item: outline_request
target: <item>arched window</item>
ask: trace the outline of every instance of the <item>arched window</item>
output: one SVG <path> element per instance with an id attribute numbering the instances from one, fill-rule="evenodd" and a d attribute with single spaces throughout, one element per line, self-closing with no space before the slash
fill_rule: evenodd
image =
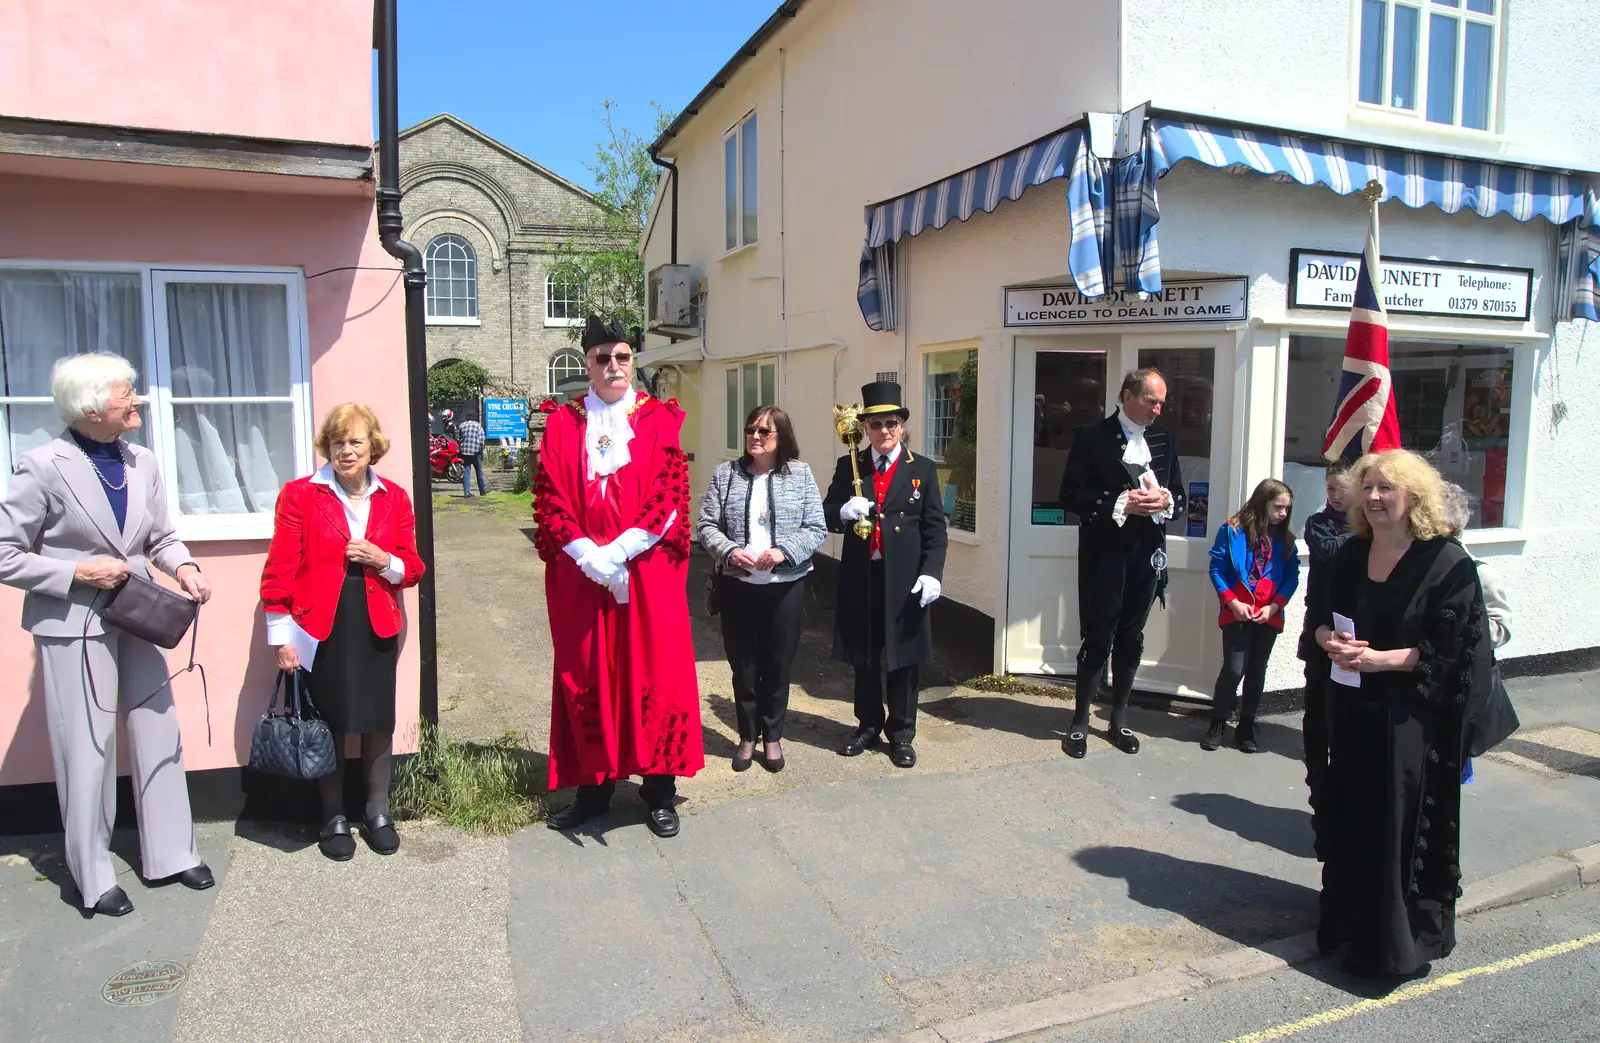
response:
<path id="1" fill-rule="evenodd" d="M 551 358 L 548 366 L 547 389 L 549 393 L 554 394 L 562 383 L 585 375 L 586 368 L 583 356 L 576 349 L 564 348 L 557 351 Z"/>
<path id="2" fill-rule="evenodd" d="M 476 255 L 472 246 L 458 234 L 443 234 L 431 240 L 425 249 L 425 265 L 427 278 L 426 301 L 426 314 L 429 319 L 448 323 L 452 320 L 476 320 L 478 316 Z"/>
<path id="3" fill-rule="evenodd" d="M 547 276 L 546 289 L 546 301 L 547 307 L 546 326 L 562 326 L 580 324 L 585 319 L 581 313 L 583 293 L 581 285 L 568 279 L 564 279 L 553 273 Z"/>

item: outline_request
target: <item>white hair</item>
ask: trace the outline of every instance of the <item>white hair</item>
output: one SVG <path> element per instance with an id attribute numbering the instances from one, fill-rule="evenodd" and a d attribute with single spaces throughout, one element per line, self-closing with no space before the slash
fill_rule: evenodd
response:
<path id="1" fill-rule="evenodd" d="M 1470 494 L 1458 484 L 1446 482 L 1443 486 L 1443 521 L 1450 534 L 1458 536 L 1465 530 L 1470 520 L 1472 507 Z"/>
<path id="2" fill-rule="evenodd" d="M 51 376 L 51 391 L 59 416 L 71 428 L 84 421 L 88 412 L 106 412 L 113 392 L 120 385 L 134 385 L 138 373 L 124 357 L 107 353 L 87 353 L 60 358 L 53 366 Z"/>

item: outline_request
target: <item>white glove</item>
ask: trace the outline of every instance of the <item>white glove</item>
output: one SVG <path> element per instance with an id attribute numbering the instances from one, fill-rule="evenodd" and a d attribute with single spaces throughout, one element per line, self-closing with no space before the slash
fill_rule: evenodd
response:
<path id="1" fill-rule="evenodd" d="M 940 597 L 942 593 L 942 586 L 939 580 L 931 576 L 923 575 L 918 578 L 912 589 L 911 593 L 920 595 L 920 606 L 925 608 Z"/>
<path id="2" fill-rule="evenodd" d="M 596 547 L 585 554 L 577 563 L 586 576 L 598 584 L 609 585 L 615 581 L 619 570 L 625 575 L 627 560 L 626 549 L 615 542 L 602 547 Z"/>
<path id="3" fill-rule="evenodd" d="M 840 509 L 840 517 L 843 522 L 851 523 L 868 516 L 872 506 L 872 502 L 863 496 L 856 496 L 848 500 Z"/>
<path id="4" fill-rule="evenodd" d="M 613 581 L 605 584 L 606 588 L 620 606 L 629 603 L 629 574 L 624 566 Z"/>

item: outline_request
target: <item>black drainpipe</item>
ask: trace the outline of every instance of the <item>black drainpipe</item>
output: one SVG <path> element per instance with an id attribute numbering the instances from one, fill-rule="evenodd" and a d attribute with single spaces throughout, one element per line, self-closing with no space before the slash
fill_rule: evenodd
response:
<path id="1" fill-rule="evenodd" d="M 396 0 L 376 0 L 374 11 L 374 48 L 378 54 L 379 152 L 379 186 L 376 191 L 378 225 L 382 249 L 402 262 L 405 305 L 406 358 L 407 362 L 417 549 L 427 568 L 419 586 L 420 688 L 420 712 L 427 722 L 438 724 L 437 626 L 435 568 L 426 378 L 427 370 L 424 293 L 427 278 L 420 250 L 402 238 L 403 220 L 400 205 L 398 143 L 397 21 Z"/>
<path id="2" fill-rule="evenodd" d="M 678 185 L 679 177 L 678 170 L 674 163 L 660 158 L 653 146 L 648 152 L 653 163 L 669 171 L 671 176 L 671 220 L 670 263 L 678 264 Z"/>

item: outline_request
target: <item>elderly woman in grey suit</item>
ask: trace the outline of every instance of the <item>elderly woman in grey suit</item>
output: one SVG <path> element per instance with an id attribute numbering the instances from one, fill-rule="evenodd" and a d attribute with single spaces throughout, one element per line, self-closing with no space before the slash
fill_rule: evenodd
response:
<path id="1" fill-rule="evenodd" d="M 60 437 L 23 455 L 0 509 L 0 582 L 25 590 L 22 625 L 32 633 L 44 683 L 46 714 L 65 842 L 66 860 L 86 910 L 117 917 L 132 911 L 132 903 L 117 882 L 109 851 L 115 808 L 117 717 L 125 717 L 144 878 L 150 881 L 174 879 L 195 890 L 210 888 L 215 881 L 196 850 L 179 730 L 164 653 L 158 647 L 103 623 L 97 609 L 102 598 L 134 572 L 147 576 L 151 565 L 174 577 L 187 595 L 203 604 L 211 595 L 210 585 L 173 531 L 164 486 L 153 453 L 120 437 L 142 426 L 134 370 L 125 359 L 102 353 L 59 359 L 51 375 L 52 396 L 67 429 Z"/>
<path id="2" fill-rule="evenodd" d="M 782 408 L 764 405 L 751 410 L 744 429 L 745 451 L 739 459 L 718 465 L 699 508 L 698 539 L 716 562 L 725 648 L 732 671 L 740 744 L 732 760 L 733 771 L 744 771 L 751 765 L 757 738 L 763 743 L 761 765 L 772 773 L 785 765 L 781 742 L 788 701 L 791 669 L 803 624 L 805 576 L 812 570 L 811 558 L 827 535 L 820 492 L 809 467 L 797 458 L 799 451 L 790 420 Z"/>

